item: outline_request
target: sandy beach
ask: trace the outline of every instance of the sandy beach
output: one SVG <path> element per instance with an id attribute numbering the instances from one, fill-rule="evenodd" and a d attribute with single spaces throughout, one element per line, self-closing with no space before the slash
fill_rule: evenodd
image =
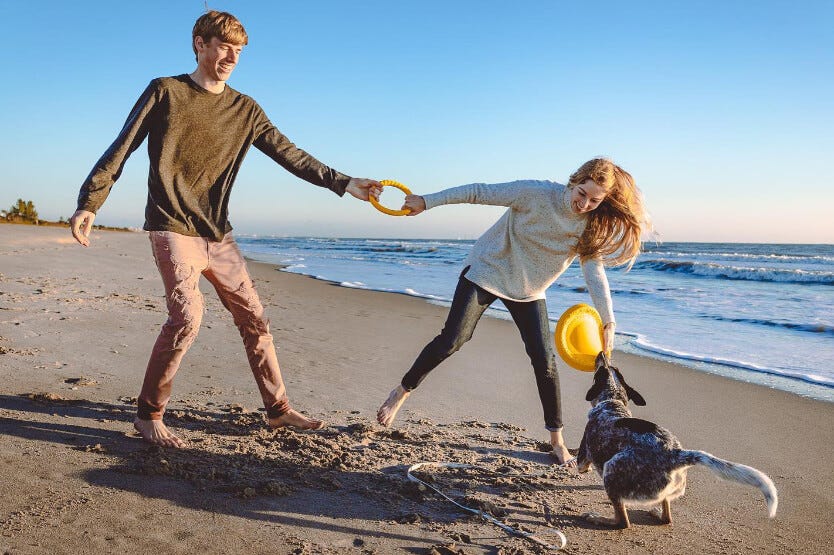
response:
<path id="1" fill-rule="evenodd" d="M 375 423 L 376 410 L 425 343 L 441 329 L 446 309 L 409 296 L 350 289 L 310 278 L 280 272 L 274 265 L 251 262 L 249 267 L 269 316 L 293 407 L 329 423 L 322 432 L 269 431 L 237 331 L 207 281 L 202 284 L 207 309 L 198 338 L 179 371 L 165 422 L 189 443 L 185 449 L 160 449 L 142 442 L 131 428 L 137 396 L 150 349 L 166 316 L 162 288 L 145 233 L 94 231 L 89 249 L 75 244 L 68 229 L 0 224 L 0 553 L 417 553 L 514 554 L 547 552 L 527 539 L 515 537 L 406 480 L 405 468 L 420 461 L 469 463 L 482 468 L 426 471 L 418 474 L 464 504 L 487 511 L 509 524 L 556 543 L 555 529 L 567 535 L 566 553 L 648 554 L 827 553 L 833 544 L 834 484 L 834 405 L 641 357 L 615 353 L 614 360 L 629 381 L 647 400 L 647 407 L 631 407 L 635 416 L 656 422 L 673 431 L 685 446 L 758 468 L 773 478 L 781 497 L 776 518 L 769 520 L 759 491 L 722 481 L 703 468 L 691 468 L 686 496 L 672 503 L 673 526 L 658 525 L 644 510 L 630 510 L 633 528 L 619 532 L 588 524 L 580 515 L 589 511 L 612 514 L 597 474 L 581 475 L 549 464 L 539 403 L 531 368 L 513 323 L 484 317 L 469 345 L 438 368 L 408 400 L 391 430 Z M 578 447 L 589 406 L 584 399 L 592 375 L 559 365 L 568 445 Z"/>

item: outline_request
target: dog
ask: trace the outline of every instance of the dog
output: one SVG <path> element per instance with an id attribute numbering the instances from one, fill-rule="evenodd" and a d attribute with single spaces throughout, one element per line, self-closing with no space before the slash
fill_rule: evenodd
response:
<path id="1" fill-rule="evenodd" d="M 629 399 L 639 406 L 645 406 L 646 402 L 640 394 L 626 383 L 621 372 L 612 366 L 604 352 L 596 356 L 594 382 L 585 397 L 592 405 L 577 456 L 577 468 L 580 473 L 588 472 L 592 465 L 602 478 L 606 492 L 613 506 L 615 516 L 612 520 L 593 513 L 582 515 L 593 524 L 629 529 L 630 523 L 626 506 L 654 507 L 651 513 L 663 523 L 672 524 L 670 502 L 685 493 L 687 468 L 701 464 L 724 479 L 756 487 L 763 493 L 767 505 L 769 517 L 774 517 L 778 503 L 778 494 L 773 482 L 767 475 L 751 467 L 721 459 L 702 451 L 682 449 L 679 441 L 671 432 L 649 421 L 633 418 L 627 406 Z"/>

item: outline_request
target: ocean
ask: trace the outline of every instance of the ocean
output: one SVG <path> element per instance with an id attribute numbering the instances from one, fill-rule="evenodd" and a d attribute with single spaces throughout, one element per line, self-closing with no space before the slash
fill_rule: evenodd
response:
<path id="1" fill-rule="evenodd" d="M 648 243 L 630 272 L 618 267 L 607 269 L 617 321 L 616 349 L 675 362 L 703 371 L 777 388 L 815 399 L 834 402 L 834 245 L 814 245 L 707 243 Z M 402 293 L 448 307 L 464 260 L 475 241 L 469 240 L 382 239 L 243 236 L 236 238 L 246 257 L 284 266 L 283 271 L 311 276 L 348 287 Z M 554 326 L 561 312 L 581 301 L 592 305 L 577 261 L 547 291 L 548 311 Z M 496 302 L 487 315 L 510 319 L 501 302 Z"/>

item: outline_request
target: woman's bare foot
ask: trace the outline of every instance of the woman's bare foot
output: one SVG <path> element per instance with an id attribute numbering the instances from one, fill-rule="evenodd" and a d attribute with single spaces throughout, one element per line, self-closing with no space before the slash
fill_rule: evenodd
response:
<path id="1" fill-rule="evenodd" d="M 387 399 L 378 410 L 377 417 L 378 422 L 388 428 L 394 420 L 397 414 L 405 400 L 411 393 L 405 389 L 399 384 L 389 395 Z"/>
<path id="2" fill-rule="evenodd" d="M 563 444 L 558 446 L 553 446 L 552 450 L 549 453 L 550 457 L 554 460 L 557 465 L 567 468 L 575 468 L 577 465 L 577 460 L 568 450 Z"/>
<path id="3" fill-rule="evenodd" d="M 320 420 L 309 418 L 291 408 L 287 413 L 275 418 L 268 418 L 269 427 L 273 429 L 288 427 L 304 430 L 318 430 L 324 427 L 324 422 Z"/>
<path id="4" fill-rule="evenodd" d="M 170 431 L 161 420 L 145 420 L 137 418 L 134 421 L 134 427 L 144 440 L 152 444 L 165 447 L 171 447 L 180 448 L 186 445 L 184 441 Z"/>
<path id="5" fill-rule="evenodd" d="M 549 454 L 559 466 L 562 466 L 568 468 L 575 468 L 577 465 L 577 459 L 569 451 L 564 442 L 562 431 L 561 429 L 550 432 L 551 437 L 550 441 L 552 449 Z"/>

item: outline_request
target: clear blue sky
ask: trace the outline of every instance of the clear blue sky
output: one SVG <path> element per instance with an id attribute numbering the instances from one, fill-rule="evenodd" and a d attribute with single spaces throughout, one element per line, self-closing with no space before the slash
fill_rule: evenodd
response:
<path id="1" fill-rule="evenodd" d="M 611 157 L 635 176 L 663 240 L 834 242 L 834 32 L 834 1 L 573 2 L 551 1 L 211 1 L 208 6 L 234 13 L 243 21 L 251 40 L 228 84 L 256 99 L 283 133 L 324 162 L 350 175 L 400 180 L 418 194 L 469 182 L 498 182 L 524 178 L 564 180 L 580 163 L 599 154 Z M 68 217 L 74 210 L 78 188 L 94 163 L 115 137 L 137 97 L 152 77 L 191 72 L 195 64 L 189 41 L 193 22 L 203 11 L 203 1 L 0 1 L 4 18 L 4 83 L 0 98 L 0 207 L 10 205 L 19 197 L 33 200 L 43 218 Z M 232 195 L 231 220 L 238 232 L 337 236 L 476 237 L 498 217 L 499 208 L 473 206 L 442 207 L 415 218 L 390 218 L 351 198 L 342 198 L 298 180 L 253 148 L 245 162 Z M 97 224 L 142 225 L 146 192 L 147 158 L 144 146 L 134 154 L 98 216 Z M 395 206 L 403 195 L 387 188 L 383 202 Z"/>

